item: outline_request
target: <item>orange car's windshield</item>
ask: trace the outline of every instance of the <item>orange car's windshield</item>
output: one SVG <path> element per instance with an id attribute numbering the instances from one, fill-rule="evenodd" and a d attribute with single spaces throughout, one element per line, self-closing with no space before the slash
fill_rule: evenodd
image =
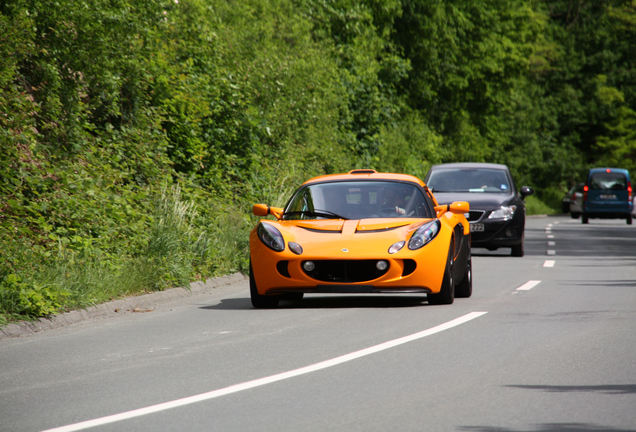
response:
<path id="1" fill-rule="evenodd" d="M 285 208 L 283 219 L 289 220 L 308 219 L 353 219 L 376 218 L 435 218 L 434 204 L 416 184 L 406 182 L 392 181 L 370 180 L 368 181 L 342 181 L 318 183 L 306 185 L 297 190 Z"/>

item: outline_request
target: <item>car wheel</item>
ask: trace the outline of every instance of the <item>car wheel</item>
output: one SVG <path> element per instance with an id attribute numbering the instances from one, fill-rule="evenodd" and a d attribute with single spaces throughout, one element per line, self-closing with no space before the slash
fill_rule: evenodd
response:
<path id="1" fill-rule="evenodd" d="M 257 288 L 254 277 L 252 267 L 250 262 L 250 270 L 249 274 L 250 284 L 250 290 L 251 302 L 254 307 L 259 309 L 264 308 L 274 308 L 278 306 L 279 298 L 278 296 L 268 296 L 262 295 L 258 293 Z"/>
<path id="2" fill-rule="evenodd" d="M 466 267 L 465 273 L 463 278 L 461 282 L 456 286 L 455 291 L 455 296 L 459 298 L 469 298 L 472 294 L 472 258 L 469 256 Z"/>
<path id="3" fill-rule="evenodd" d="M 632 216 L 633 215 L 629 214 L 626 219 L 626 221 L 628 225 L 632 225 Z"/>
<path id="4" fill-rule="evenodd" d="M 585 214 L 583 214 L 582 217 L 582 224 L 588 224 L 589 220 L 588 216 Z"/>
<path id="5" fill-rule="evenodd" d="M 580 213 L 576 212 L 572 212 L 570 215 L 572 219 L 576 219 L 580 217 Z"/>
<path id="6" fill-rule="evenodd" d="M 516 257 L 523 257 L 524 255 L 524 242 L 523 237 L 518 245 L 513 245 L 511 248 L 511 256 Z"/>
<path id="7" fill-rule="evenodd" d="M 451 246 L 449 249 L 440 292 L 436 294 L 428 294 L 428 303 L 434 305 L 451 304 L 454 302 L 455 292 L 455 286 L 452 273 L 453 259 L 452 249 L 453 241 L 451 238 Z"/>

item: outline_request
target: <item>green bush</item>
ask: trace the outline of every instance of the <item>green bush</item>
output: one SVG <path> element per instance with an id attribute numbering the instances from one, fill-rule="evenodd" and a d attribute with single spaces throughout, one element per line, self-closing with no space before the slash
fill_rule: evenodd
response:
<path id="1" fill-rule="evenodd" d="M 537 196 L 533 195 L 526 198 L 526 211 L 528 215 L 550 215 L 558 213 L 552 205 L 547 204 L 543 201 Z"/>
<path id="2" fill-rule="evenodd" d="M 62 290 L 57 290 L 53 287 L 48 287 L 37 284 L 30 285 L 21 280 L 20 276 L 12 273 L 4 276 L 0 282 L 0 302 L 6 315 L 10 316 L 22 316 L 32 318 L 51 315 L 59 310 L 66 296 L 66 292 Z"/>

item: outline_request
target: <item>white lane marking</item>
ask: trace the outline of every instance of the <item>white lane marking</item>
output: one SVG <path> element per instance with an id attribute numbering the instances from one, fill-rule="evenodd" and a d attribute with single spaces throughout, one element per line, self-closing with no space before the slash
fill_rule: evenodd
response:
<path id="1" fill-rule="evenodd" d="M 543 267 L 550 268 L 554 267 L 555 265 L 555 260 L 546 260 L 544 263 Z"/>
<path id="2" fill-rule="evenodd" d="M 547 244 L 549 246 L 555 246 L 556 244 L 556 242 L 554 241 L 548 241 Z"/>
<path id="3" fill-rule="evenodd" d="M 554 250 L 547 250 L 546 253 L 547 255 L 552 256 L 556 255 L 556 251 Z"/>
<path id="4" fill-rule="evenodd" d="M 542 282 L 539 280 L 530 280 L 516 289 L 516 291 L 527 291 L 532 289 L 540 283 Z"/>
<path id="5" fill-rule="evenodd" d="M 555 238 L 554 235 L 547 235 L 547 238 L 550 239 L 554 239 Z"/>
<path id="6" fill-rule="evenodd" d="M 41 432 L 66 432 L 77 431 L 112 423 L 187 405 L 212 399 L 243 391 L 339 365 L 359 358 L 373 354 L 433 335 L 460 325 L 487 314 L 487 312 L 472 312 L 449 321 L 422 331 L 347 354 L 293 370 L 233 385 L 223 388 L 200 394 L 112 415 L 68 425 L 46 430 Z"/>

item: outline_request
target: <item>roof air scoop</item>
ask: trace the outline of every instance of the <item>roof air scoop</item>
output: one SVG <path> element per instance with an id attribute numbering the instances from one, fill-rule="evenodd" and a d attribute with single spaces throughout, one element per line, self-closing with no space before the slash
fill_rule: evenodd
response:
<path id="1" fill-rule="evenodd" d="M 377 171 L 373 169 L 354 169 L 356 170 L 352 170 L 347 174 L 372 174 L 377 173 Z"/>

